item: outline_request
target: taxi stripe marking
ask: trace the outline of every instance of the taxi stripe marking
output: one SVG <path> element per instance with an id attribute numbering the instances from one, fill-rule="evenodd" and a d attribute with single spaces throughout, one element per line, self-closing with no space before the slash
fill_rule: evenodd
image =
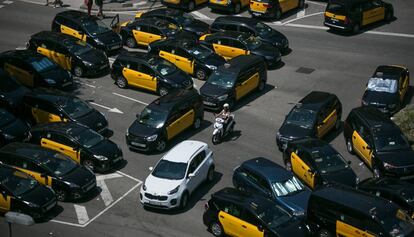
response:
<path id="1" fill-rule="evenodd" d="M 111 205 L 110 204 L 113 202 L 113 198 L 104 180 L 101 180 L 97 181 L 97 186 L 101 188 L 101 194 L 100 192 L 101 197 L 104 202 L 105 206 Z"/>
<path id="2" fill-rule="evenodd" d="M 78 219 L 79 224 L 83 225 L 84 224 L 88 222 L 89 220 L 88 214 L 85 207 L 83 206 L 74 204 L 75 211 Z"/>

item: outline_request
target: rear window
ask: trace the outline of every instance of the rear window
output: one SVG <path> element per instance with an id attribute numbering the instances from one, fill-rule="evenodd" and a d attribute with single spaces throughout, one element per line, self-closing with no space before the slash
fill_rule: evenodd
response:
<path id="1" fill-rule="evenodd" d="M 347 11 L 347 7 L 345 5 L 337 3 L 329 3 L 327 6 L 326 11 L 331 13 L 343 15 L 346 15 Z"/>

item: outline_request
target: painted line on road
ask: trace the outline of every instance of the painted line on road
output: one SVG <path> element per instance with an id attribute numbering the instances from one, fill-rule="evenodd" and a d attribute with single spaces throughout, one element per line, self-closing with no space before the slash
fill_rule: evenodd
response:
<path id="1" fill-rule="evenodd" d="M 83 225 L 89 221 L 89 218 L 85 207 L 80 205 L 76 205 L 76 203 L 74 206 L 75 210 L 78 220 L 79 224 Z"/>
<path id="2" fill-rule="evenodd" d="M 100 195 L 102 199 L 104 202 L 105 206 L 109 206 L 113 201 L 113 198 L 104 180 L 100 180 L 98 181 L 97 182 L 97 186 L 101 188 L 101 192 Z"/>
<path id="3" fill-rule="evenodd" d="M 110 57 L 109 56 L 108 61 L 113 63 L 116 59 L 117 58 Z"/>
<path id="4" fill-rule="evenodd" d="M 142 181 L 136 178 L 124 173 L 120 171 L 115 172 L 119 174 L 120 174 L 133 180 L 139 183 L 142 183 Z"/>
<path id="5" fill-rule="evenodd" d="M 104 175 L 100 175 L 96 176 L 96 180 L 99 181 L 108 179 L 119 178 L 123 176 L 120 174 L 115 173 L 111 173 L 111 174 Z"/>
<path id="6" fill-rule="evenodd" d="M 312 16 L 324 14 L 324 12 L 316 12 L 318 13 L 314 13 L 307 15 L 303 15 L 302 17 L 298 17 L 294 19 L 292 19 L 288 21 L 282 23 L 282 25 L 286 25 L 292 22 L 303 19 L 308 17 L 312 17 Z"/>
<path id="7" fill-rule="evenodd" d="M 17 47 L 14 49 L 19 50 L 26 50 L 28 48 L 26 47 Z"/>
<path id="8" fill-rule="evenodd" d="M 321 6 L 326 7 L 327 4 L 320 3 L 318 2 L 310 1 L 306 1 L 306 3 L 311 3 L 312 4 Z"/>
<path id="9" fill-rule="evenodd" d="M 116 113 L 121 114 L 123 114 L 123 112 L 117 108 L 111 108 L 104 105 L 99 104 L 94 102 L 88 102 L 91 104 L 102 108 L 108 110 L 108 112 Z"/>
<path id="10" fill-rule="evenodd" d="M 4 3 L 2 4 L 12 4 L 13 2 L 14 1 L 6 0 L 2 2 Z"/>
<path id="11" fill-rule="evenodd" d="M 0 5 L 0 8 L 3 8 L 4 6 L 5 5 Z"/>
<path id="12" fill-rule="evenodd" d="M 211 18 L 205 15 L 198 11 L 194 11 L 190 13 L 192 14 L 198 17 L 198 18 L 205 19 L 211 19 Z"/>
<path id="13" fill-rule="evenodd" d="M 148 103 L 143 102 L 127 96 L 113 92 L 112 94 L 126 99 L 139 103 L 144 105 L 148 105 Z"/>
<path id="14" fill-rule="evenodd" d="M 81 84 L 92 88 L 96 88 L 96 86 L 83 82 L 79 81 L 80 80 L 75 80 L 75 82 Z"/>
<path id="15" fill-rule="evenodd" d="M 287 26 L 302 28 L 317 29 L 323 30 L 327 30 L 330 28 L 323 26 L 317 26 L 309 25 L 299 24 L 289 23 L 284 26 Z"/>
<path id="16" fill-rule="evenodd" d="M 142 2 L 135 3 L 132 5 L 137 6 L 148 4 L 147 3 L 146 1 L 142 1 Z"/>
<path id="17" fill-rule="evenodd" d="M 33 4 L 39 5 L 43 5 L 44 7 L 45 3 L 35 1 L 27 0 L 20 0 L 20 1 Z"/>

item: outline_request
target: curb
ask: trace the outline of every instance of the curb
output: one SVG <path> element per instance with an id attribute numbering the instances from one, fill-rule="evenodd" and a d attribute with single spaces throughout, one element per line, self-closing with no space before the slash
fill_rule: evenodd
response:
<path id="1" fill-rule="evenodd" d="M 108 12 L 115 11 L 133 11 L 146 10 L 163 8 L 164 6 L 161 4 L 155 4 L 150 6 L 146 5 L 144 6 L 126 7 L 105 7 L 105 5 L 104 3 L 103 10 L 104 11 L 110 11 Z M 80 8 L 80 9 L 85 10 L 87 10 L 87 8 L 85 5 L 81 5 Z M 92 8 L 92 10 L 96 11 L 99 9 L 94 5 Z"/>

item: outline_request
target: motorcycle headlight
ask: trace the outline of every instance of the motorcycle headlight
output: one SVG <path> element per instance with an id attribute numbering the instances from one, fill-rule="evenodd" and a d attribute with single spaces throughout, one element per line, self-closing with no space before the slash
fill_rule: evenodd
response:
<path id="1" fill-rule="evenodd" d="M 94 159 L 95 158 L 100 161 L 106 161 L 109 159 L 107 157 L 100 155 L 94 155 Z"/>
<path id="2" fill-rule="evenodd" d="M 212 65 L 206 65 L 206 67 L 212 70 L 216 70 L 218 68 L 216 66 Z"/>
<path id="3" fill-rule="evenodd" d="M 172 190 L 168 192 L 168 195 L 171 195 L 177 193 L 179 189 L 180 185 L 177 186 L 177 187 Z"/>
<path id="4" fill-rule="evenodd" d="M 155 135 L 154 135 L 147 137 L 146 138 L 147 141 L 151 142 L 156 140 L 158 136 L 156 133 Z"/>
<path id="5" fill-rule="evenodd" d="M 52 79 L 48 78 L 45 79 L 45 80 L 48 84 L 52 84 L 52 85 L 56 84 L 56 81 Z"/>
<path id="6" fill-rule="evenodd" d="M 8 134 L 3 134 L 6 140 L 7 139 L 8 140 L 16 138 L 15 137 L 15 136 Z"/>
<path id="7" fill-rule="evenodd" d="M 220 101 L 223 101 L 227 99 L 228 98 L 228 94 L 223 95 L 216 98 Z"/>

